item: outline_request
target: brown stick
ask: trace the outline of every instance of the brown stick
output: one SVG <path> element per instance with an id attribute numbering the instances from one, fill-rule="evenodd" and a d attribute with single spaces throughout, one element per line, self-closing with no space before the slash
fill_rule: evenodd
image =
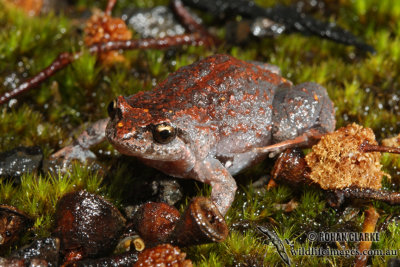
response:
<path id="1" fill-rule="evenodd" d="M 147 49 L 161 49 L 174 46 L 189 45 L 193 45 L 197 46 L 206 45 L 205 38 L 199 33 L 192 33 L 156 39 L 152 38 L 136 40 L 120 41 L 113 41 L 95 44 L 89 47 L 89 52 L 93 54 L 115 50 Z M 40 85 L 40 84 L 60 70 L 64 68 L 77 59 L 82 55 L 81 51 L 76 53 L 62 53 L 47 67 L 31 78 L 22 83 L 16 88 L 0 96 L 0 105 L 6 103 L 11 99 L 27 91 Z"/>
<path id="2" fill-rule="evenodd" d="M 149 49 L 161 49 L 176 46 L 186 45 L 186 44 L 198 46 L 211 46 L 220 42 L 217 38 L 212 35 L 200 24 L 196 22 L 196 21 L 184 6 L 180 0 L 172 0 L 172 6 L 178 17 L 180 17 L 184 26 L 192 33 L 156 39 L 152 38 L 138 40 L 118 41 L 112 41 L 104 43 L 95 44 L 89 47 L 89 53 L 98 53 L 116 50 Z M 27 80 L 11 91 L 0 96 L 0 105 L 6 103 L 11 99 L 27 91 L 40 85 L 40 84 L 60 70 L 64 68 L 77 59 L 82 55 L 82 51 L 75 53 L 62 53 L 47 67 L 31 78 Z M 105 12 L 106 15 L 111 16 L 112 9 L 115 5 L 117 0 L 109 0 Z"/>
<path id="3" fill-rule="evenodd" d="M 0 96 L 0 104 L 4 104 L 11 99 L 37 86 L 60 70 L 64 68 L 68 65 L 75 60 L 80 57 L 81 53 L 69 54 L 71 53 L 61 53 L 50 65 L 31 78 L 22 83 L 16 88 L 11 91 L 4 94 Z"/>
<path id="4" fill-rule="evenodd" d="M 117 0 L 109 0 L 107 4 L 107 6 L 105 12 L 106 15 L 111 16 L 112 10 L 115 5 Z"/>
<path id="5" fill-rule="evenodd" d="M 383 146 L 377 145 L 372 145 L 370 144 L 366 141 L 364 141 L 360 146 L 360 150 L 364 152 L 382 152 L 391 153 L 400 154 L 400 148 Z"/>
<path id="6" fill-rule="evenodd" d="M 190 34 L 185 34 L 155 39 L 151 38 L 123 41 L 112 41 L 104 43 L 95 44 L 89 47 L 89 51 L 92 53 L 106 52 L 116 50 L 121 50 L 144 49 L 162 49 L 171 47 L 175 46 L 188 45 L 194 45 L 198 46 L 200 45 L 204 45 L 204 37 L 199 33 L 192 33 Z"/>
<path id="7" fill-rule="evenodd" d="M 204 26 L 197 22 L 191 14 L 184 6 L 181 0 L 173 0 L 172 3 L 172 8 L 174 12 L 181 22 L 190 33 L 199 33 L 203 36 L 204 40 L 206 46 L 210 46 L 212 45 L 219 44 L 222 42 L 218 38 L 210 33 L 209 32 Z"/>
<path id="8" fill-rule="evenodd" d="M 379 190 L 367 188 L 363 188 L 351 187 L 341 190 L 336 190 L 341 193 L 342 193 L 345 198 L 369 199 L 377 200 L 385 202 L 391 205 L 396 205 L 400 204 L 400 192 L 391 192 L 383 190 Z"/>
<path id="9" fill-rule="evenodd" d="M 182 23 L 190 33 L 198 32 L 206 36 L 212 37 L 207 30 L 202 25 L 198 23 L 184 6 L 181 0 L 173 0 L 172 2 L 172 6 L 173 10 Z"/>

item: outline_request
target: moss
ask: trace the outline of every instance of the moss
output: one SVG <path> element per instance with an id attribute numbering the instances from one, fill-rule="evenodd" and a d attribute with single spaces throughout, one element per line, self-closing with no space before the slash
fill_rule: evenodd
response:
<path id="1" fill-rule="evenodd" d="M 373 244 L 373 245 L 372 249 L 383 248 L 387 248 L 391 250 L 394 250 L 399 251 L 400 247 L 400 242 L 398 238 L 397 238 L 400 233 L 400 229 L 397 224 L 393 222 L 388 226 L 387 231 L 383 234 L 381 234 L 379 242 Z M 373 266 L 381 266 L 385 264 L 389 258 L 398 258 L 393 256 L 385 257 L 373 257 L 372 262 Z"/>
<path id="2" fill-rule="evenodd" d="M 81 189 L 85 189 L 90 192 L 97 193 L 105 193 L 100 186 L 103 178 L 86 167 L 79 164 L 75 164 L 70 172 L 63 175 L 50 175 L 24 174 L 21 178 L 21 182 L 17 187 L 13 185 L 5 180 L 1 181 L 0 186 L 0 203 L 5 204 L 12 205 L 25 212 L 35 220 L 32 231 L 39 237 L 44 237 L 50 235 L 53 223 L 52 217 L 55 211 L 58 200 L 65 194 L 69 192 Z"/>
<path id="3" fill-rule="evenodd" d="M 43 150 L 47 157 L 52 150 L 52 149 L 63 137 L 63 129 L 55 124 L 50 122 L 45 119 L 41 112 L 34 110 L 26 105 L 23 105 L 17 109 L 8 110 L 4 107 L 0 114 L 0 131 L 2 135 L 0 139 L 0 149 L 3 151 L 11 149 L 18 146 L 32 146 L 41 144 Z"/>
<path id="4" fill-rule="evenodd" d="M 6 6 L 1 1 L 0 22 L 2 29 L 0 51 L 0 56 L 2 60 L 7 60 L 16 59 L 16 57 L 22 55 L 33 56 L 37 56 L 38 62 L 42 61 L 45 58 L 43 54 L 38 53 L 37 47 L 46 46 L 59 43 L 58 42 L 63 38 L 69 27 L 67 19 L 62 16 L 57 16 L 52 13 L 42 18 L 33 18 L 27 17 L 22 11 Z M 13 62 L 17 61 L 9 61 L 9 63 Z"/>
<path id="5" fill-rule="evenodd" d="M 8 150 L 20 145 L 40 145 L 47 156 L 68 142 L 81 131 L 83 122 L 92 122 L 107 115 L 106 108 L 109 102 L 118 95 L 130 95 L 142 90 L 149 90 L 172 71 L 215 53 L 229 53 L 241 59 L 268 62 L 279 66 L 284 76 L 296 83 L 315 81 L 325 86 L 336 107 L 337 127 L 353 122 L 373 128 L 378 140 L 400 133 L 399 87 L 400 55 L 400 2 L 385 0 L 342 0 L 340 5 L 332 5 L 325 1 L 327 9 L 313 9 L 313 16 L 336 22 L 341 26 L 352 31 L 376 48 L 376 55 L 366 55 L 354 48 L 313 37 L 294 34 L 254 41 L 240 46 L 227 44 L 211 49 L 188 46 L 181 49 L 164 51 L 150 50 L 145 52 L 129 51 L 124 53 L 126 60 L 109 68 L 97 63 L 95 57 L 86 53 L 76 62 L 21 98 L 12 108 L 3 106 L 0 111 L 0 151 Z M 294 248 L 320 246 L 306 241 L 307 231 L 360 231 L 366 202 L 352 203 L 360 211 L 350 219 L 345 219 L 345 211 L 332 209 L 327 205 L 325 192 L 317 188 L 304 186 L 295 188 L 290 185 L 281 185 L 269 191 L 253 187 L 250 181 L 258 178 L 270 168 L 270 161 L 239 175 L 239 189 L 234 203 L 227 216 L 229 226 L 245 221 L 262 224 L 270 223 L 282 240 L 286 238 L 293 242 Z M 17 10 L 5 8 L 0 1 L 0 80 L 1 84 L 15 76 L 14 83 L 37 72 L 47 65 L 62 51 L 72 52 L 81 50 L 81 22 L 66 15 L 49 14 L 34 18 L 28 18 Z M 36 218 L 33 233 L 39 236 L 48 236 L 52 229 L 54 208 L 59 198 L 67 192 L 81 188 L 104 195 L 119 205 L 127 200 L 132 182 L 131 162 L 119 160 L 116 164 L 118 171 L 107 177 L 91 172 L 84 166 L 76 165 L 71 173 L 61 176 L 46 174 L 25 174 L 20 185 L 15 186 L 5 180 L 0 181 L 0 202 L 14 205 Z M 197 266 L 246 266 L 263 263 L 267 265 L 282 266 L 282 262 L 274 247 L 252 227 L 240 230 L 232 227 L 228 238 L 224 243 L 198 246 L 187 249 L 188 257 L 194 260 Z M 400 214 L 400 208 L 373 201 L 381 216 L 378 224 L 382 239 L 372 245 L 374 249 L 400 248 L 398 219 Z M 293 263 L 302 266 L 346 266 L 353 263 L 354 258 L 336 257 L 308 257 L 294 256 L 289 254 Z M 384 179 L 384 189 L 400 190 L 400 156 L 384 155 L 382 161 L 385 171 L 393 177 L 391 181 Z M 167 0 L 141 1 L 119 0 L 113 14 L 119 14 L 126 7 L 149 7 L 159 4 L 167 4 Z M 77 9 L 81 11 L 94 8 L 105 8 L 106 1 L 87 1 L 77 0 Z M 289 214 L 276 208 L 276 204 L 288 203 L 291 199 L 298 202 L 298 207 Z M 389 257 L 375 256 L 369 262 L 374 265 L 382 265 Z M 104 144 L 94 150 L 110 152 L 114 159 L 116 154 L 110 145 Z M 293 1 L 260 1 L 259 5 L 268 6 L 278 2 L 288 4 Z M 201 185 L 197 194 L 209 195 L 210 187 Z M 155 172 L 147 169 L 138 178 L 153 176 Z M 107 166 L 112 163 L 103 155 L 101 163 Z M 0 92 L 8 90 L 13 86 L 7 83 Z M 219 36 L 223 36 L 225 30 L 221 27 L 217 30 Z M 27 243 L 32 237 L 27 235 L 21 243 Z M 135 163 L 136 169 L 144 169 Z M 287 252 L 291 248 L 285 244 Z"/>

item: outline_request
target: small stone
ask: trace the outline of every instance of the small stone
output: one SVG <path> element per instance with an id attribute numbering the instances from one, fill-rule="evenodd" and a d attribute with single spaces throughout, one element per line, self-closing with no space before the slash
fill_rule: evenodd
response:
<path id="1" fill-rule="evenodd" d="M 38 170 L 42 163 L 43 158 L 43 154 L 41 148 L 37 146 L 31 147 L 18 147 L 0 154 L 0 177 L 14 178 L 18 178 L 22 175 L 26 173 L 30 173 L 35 172 Z"/>

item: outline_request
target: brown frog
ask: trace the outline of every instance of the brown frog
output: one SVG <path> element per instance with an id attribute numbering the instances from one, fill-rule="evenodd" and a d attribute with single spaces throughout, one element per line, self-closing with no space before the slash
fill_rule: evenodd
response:
<path id="1" fill-rule="evenodd" d="M 56 156 L 79 157 L 83 159 L 90 155 L 87 149 L 104 138 L 104 127 L 106 139 L 122 154 L 137 157 L 146 164 L 174 177 L 190 178 L 212 185 L 211 197 L 222 214 L 226 214 L 233 200 L 237 186 L 232 176 L 245 168 L 258 162 L 271 153 L 276 154 L 289 147 L 310 145 L 323 134 L 334 130 L 335 124 L 333 105 L 324 88 L 314 83 L 305 83 L 294 86 L 287 80 L 278 75 L 273 67 L 258 63 L 246 62 L 227 55 L 215 55 L 182 68 L 171 74 L 152 91 L 141 92 L 129 97 L 120 96 L 108 106 L 110 119 L 98 122 L 92 128 L 81 135 L 73 146 L 68 147 L 57 153 Z"/>

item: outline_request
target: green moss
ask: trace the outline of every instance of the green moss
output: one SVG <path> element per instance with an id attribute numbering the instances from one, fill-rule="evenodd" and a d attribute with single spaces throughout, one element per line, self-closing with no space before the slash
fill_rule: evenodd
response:
<path id="1" fill-rule="evenodd" d="M 397 224 L 393 222 L 388 227 L 386 232 L 380 235 L 380 239 L 379 242 L 374 243 L 372 249 L 382 248 L 399 251 L 400 247 L 400 242 L 398 238 L 398 237 L 400 233 L 400 228 Z M 396 257 L 390 256 L 392 257 L 373 257 L 372 262 L 373 266 L 381 266 L 385 264 L 389 258 L 398 258 Z"/>
<path id="2" fill-rule="evenodd" d="M 58 200 L 65 194 L 72 191 L 83 189 L 93 193 L 103 193 L 101 185 L 102 177 L 88 169 L 87 167 L 80 164 L 75 164 L 70 172 L 63 175 L 50 175 L 24 174 L 21 178 L 20 184 L 16 187 L 6 180 L 0 181 L 0 203 L 5 204 L 12 205 L 24 212 L 34 219 L 34 225 L 32 231 L 37 235 L 41 237 L 49 236 L 51 232 L 53 221 L 52 217 L 55 211 Z"/>
<path id="3" fill-rule="evenodd" d="M 373 128 L 379 140 L 400 133 L 399 89 L 400 55 L 400 2 L 385 0 L 347 0 L 333 6 L 327 3 L 329 16 L 326 20 L 335 21 L 341 26 L 350 30 L 374 46 L 377 51 L 376 55 L 364 54 L 354 48 L 313 37 L 291 34 L 255 41 L 239 46 L 226 44 L 216 48 L 186 46 L 171 53 L 157 50 L 124 52 L 125 61 L 108 67 L 96 62 L 96 57 L 85 52 L 81 58 L 51 78 L 38 88 L 26 94 L 11 108 L 3 106 L 0 112 L 0 152 L 19 146 L 40 145 L 45 152 L 46 157 L 67 143 L 83 129 L 82 124 L 107 116 L 106 108 L 109 102 L 119 95 L 129 95 L 144 90 L 149 90 L 171 72 L 207 56 L 217 53 L 229 53 L 241 59 L 268 62 L 279 66 L 283 74 L 295 84 L 308 81 L 314 81 L 325 86 L 336 107 L 337 127 L 354 122 Z M 239 189 L 232 207 L 225 218 L 231 227 L 229 238 L 223 243 L 197 246 L 186 249 L 188 256 L 198 266 L 266 265 L 279 266 L 283 264 L 273 245 L 252 226 L 242 230 L 232 226 L 245 221 L 255 224 L 269 224 L 283 241 L 286 237 L 293 243 L 294 248 L 320 246 L 306 241 L 306 234 L 310 231 L 360 231 L 368 203 L 362 202 L 351 203 L 360 211 L 348 220 L 344 211 L 330 208 L 326 201 L 326 193 L 318 188 L 303 186 L 281 185 L 268 191 L 264 188 L 254 188 L 250 181 L 257 179 L 271 168 L 271 161 L 245 172 L 239 176 Z M 53 223 L 54 207 L 61 196 L 73 190 L 84 189 L 104 195 L 120 206 L 126 201 L 133 183 L 132 172 L 141 171 L 135 179 L 150 177 L 157 173 L 136 163 L 119 160 L 115 171 L 107 179 L 88 170 L 85 166 L 75 165 L 70 173 L 60 176 L 48 174 L 27 174 L 22 177 L 21 184 L 16 186 L 5 180 L 0 181 L 0 203 L 15 205 L 35 218 L 35 224 L 32 231 L 35 235 L 46 236 L 50 234 Z M 73 52 L 83 50 L 79 44 L 83 36 L 76 30 L 82 28 L 82 23 L 66 15 L 49 14 L 30 19 L 17 10 L 6 8 L 0 3 L 0 83 L 13 73 L 21 79 L 37 72 L 52 62 L 61 51 Z M 380 241 L 373 244 L 374 249 L 400 248 L 398 220 L 400 209 L 380 202 L 372 202 L 380 214 L 378 229 L 382 229 Z M 347 266 L 353 264 L 354 258 L 336 257 L 308 257 L 294 256 L 289 254 L 293 263 L 300 266 Z M 384 189 L 396 190 L 400 189 L 400 156 L 384 155 L 382 160 L 385 170 L 392 175 L 392 180 L 384 180 Z M 125 7 L 149 7 L 159 4 L 168 4 L 166 0 L 144 1 L 119 0 L 113 14 L 119 14 Z M 106 1 L 79 1 L 77 3 L 79 11 L 94 8 L 105 8 Z M 287 213 L 277 208 L 277 204 L 283 204 L 292 200 L 299 203 L 294 211 Z M 383 265 L 389 257 L 377 256 L 370 259 L 372 265 Z M 278 3 L 291 4 L 290 0 L 274 1 L 256 1 L 265 7 Z M 110 145 L 104 144 L 94 149 L 111 152 L 113 159 L 116 154 Z M 210 195 L 210 186 L 201 186 L 197 190 L 199 195 Z M 323 18 L 324 12 L 316 10 L 314 16 Z M 219 36 L 224 36 L 225 30 L 221 26 L 217 31 Z M 21 243 L 28 243 L 32 236 L 26 235 Z M 101 163 L 108 167 L 112 163 L 106 158 Z M 11 88 L 1 87 L 0 92 L 5 92 Z M 184 209 L 187 200 L 179 208 Z M 286 251 L 291 249 L 285 243 Z"/>
<path id="4" fill-rule="evenodd" d="M 36 110 L 36 111 L 26 105 L 23 105 L 17 109 L 14 109 L 10 111 L 4 108 L 0 114 L 0 130 L 2 134 L 0 141 L 0 149 L 3 151 L 11 149 L 18 146 L 32 146 L 41 144 L 46 156 L 47 156 L 52 149 L 63 137 L 63 130 L 53 123 L 46 121 L 42 114 Z"/>
<path id="5" fill-rule="evenodd" d="M 68 30 L 69 26 L 66 18 L 62 16 L 57 16 L 51 13 L 50 14 L 40 18 L 28 18 L 22 11 L 8 7 L 6 8 L 3 3 L 0 3 L 0 25 L 2 25 L 2 31 L 0 35 L 0 58 L 3 60 L 15 60 L 17 56 L 21 55 L 36 56 L 39 62 L 46 58 L 45 54 L 40 53 L 36 48 L 46 46 L 50 44 L 54 44 L 60 41 Z"/>

